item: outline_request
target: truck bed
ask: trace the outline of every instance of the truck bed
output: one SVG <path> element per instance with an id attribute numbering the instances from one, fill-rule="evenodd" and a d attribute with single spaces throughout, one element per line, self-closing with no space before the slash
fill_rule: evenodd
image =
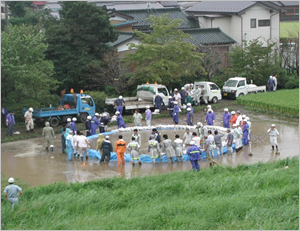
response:
<path id="1" fill-rule="evenodd" d="M 147 105 L 151 107 L 153 107 L 153 103 L 152 101 L 142 100 L 138 100 L 138 97 L 127 97 L 123 98 L 125 102 L 125 110 L 143 109 L 145 109 Z M 114 101 L 118 98 L 106 98 L 105 103 L 108 105 L 114 105 Z"/>
<path id="2" fill-rule="evenodd" d="M 73 114 L 77 114 L 77 112 L 76 108 L 74 109 L 56 110 L 57 107 L 47 107 L 49 108 L 45 108 L 35 109 L 33 112 L 33 118 L 41 118 L 45 117 L 60 116 L 68 115 Z M 24 113 L 24 109 L 23 112 L 24 114 L 26 111 L 26 109 Z"/>

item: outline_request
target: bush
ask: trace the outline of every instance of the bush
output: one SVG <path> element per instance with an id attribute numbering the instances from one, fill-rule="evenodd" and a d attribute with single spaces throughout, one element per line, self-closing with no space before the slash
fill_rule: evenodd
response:
<path id="1" fill-rule="evenodd" d="M 299 77 L 295 74 L 292 75 L 287 77 L 287 80 L 285 84 L 285 88 L 288 89 L 292 89 L 299 88 Z"/>

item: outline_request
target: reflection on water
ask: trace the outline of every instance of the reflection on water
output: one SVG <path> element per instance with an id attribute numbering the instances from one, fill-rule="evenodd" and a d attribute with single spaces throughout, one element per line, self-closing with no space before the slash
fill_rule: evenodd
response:
<path id="1" fill-rule="evenodd" d="M 8 176 L 18 177 L 28 182 L 32 186 L 42 185 L 60 181 L 69 182 L 82 182 L 110 177 L 123 177 L 127 179 L 134 177 L 151 175 L 177 171 L 186 171 L 191 169 L 191 165 L 189 161 L 171 163 L 143 163 L 141 166 L 137 165 L 133 166 L 128 161 L 122 166 L 118 166 L 116 161 L 112 161 L 108 164 L 99 164 L 99 160 L 95 159 L 90 159 L 85 163 L 76 158 L 69 162 L 66 155 L 61 153 L 61 144 L 59 138 L 55 142 L 54 152 L 44 151 L 44 140 L 40 138 L 27 141 L 20 141 L 2 144 L 1 149 L 1 165 L 2 173 Z M 275 122 L 268 120 L 266 121 L 252 121 L 252 145 L 251 152 L 253 156 L 247 155 L 250 151 L 245 149 L 231 155 L 226 154 L 222 157 L 216 157 L 215 159 L 219 164 L 229 165 L 234 167 L 241 163 L 245 163 L 249 164 L 261 161 L 265 162 L 299 155 L 299 130 L 297 122 L 292 124 L 287 122 L 275 121 L 276 127 L 280 133 L 278 144 L 280 151 L 280 156 L 271 152 L 271 148 L 267 131 L 270 125 Z M 141 152 L 147 154 L 147 144 L 151 131 L 140 131 L 142 138 L 142 145 Z M 113 146 L 119 134 L 122 134 L 125 141 L 129 143 L 131 136 L 131 132 L 126 133 L 118 133 L 110 136 Z M 168 134 L 169 138 L 174 139 L 174 130 L 160 130 L 161 135 Z M 209 167 L 209 163 L 206 159 L 200 160 L 200 169 Z M 184 129 L 176 130 L 181 139 L 185 131 Z M 96 140 L 91 143 L 91 147 L 96 147 Z"/>

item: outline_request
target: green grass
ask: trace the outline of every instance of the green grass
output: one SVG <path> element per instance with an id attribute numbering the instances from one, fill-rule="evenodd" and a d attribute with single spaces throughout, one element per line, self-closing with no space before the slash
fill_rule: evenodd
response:
<path id="1" fill-rule="evenodd" d="M 299 37 L 298 32 L 299 34 L 299 22 L 280 22 L 280 38 L 297 38 Z"/>
<path id="2" fill-rule="evenodd" d="M 279 90 L 275 92 L 267 92 L 263 93 L 246 95 L 241 97 L 237 98 L 237 103 L 241 105 L 253 108 L 259 110 L 263 110 L 267 111 L 295 117 L 299 117 L 299 89 L 293 89 L 291 90 Z"/>
<path id="3" fill-rule="evenodd" d="M 253 165 L 240 165 L 236 168 L 228 167 L 216 167 L 195 172 L 191 171 L 170 173 L 161 175 L 134 178 L 129 180 L 122 178 L 112 178 L 82 183 L 57 183 L 45 186 L 41 186 L 24 190 L 24 195 L 16 209 L 12 211 L 8 203 L 2 201 L 1 212 L 1 229 L 81 229 L 85 230 L 104 229 L 126 230 L 161 229 L 187 230 L 191 229 L 202 230 L 231 229 L 282 230 L 299 230 L 299 158 L 281 160 L 264 164 L 260 163 Z M 289 169 L 283 168 L 289 165 Z"/>

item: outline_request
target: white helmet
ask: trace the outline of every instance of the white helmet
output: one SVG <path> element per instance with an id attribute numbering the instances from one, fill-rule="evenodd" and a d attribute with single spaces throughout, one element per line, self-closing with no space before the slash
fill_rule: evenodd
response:
<path id="1" fill-rule="evenodd" d="M 202 123 L 201 122 L 197 122 L 198 127 L 199 126 L 202 126 Z"/>
<path id="2" fill-rule="evenodd" d="M 243 119 L 243 122 L 247 122 L 247 119 Z"/>
<path id="3" fill-rule="evenodd" d="M 192 86 L 195 84 L 191 83 Z"/>
<path id="4" fill-rule="evenodd" d="M 101 117 L 104 115 L 102 114 L 98 115 Z"/>
<path id="5" fill-rule="evenodd" d="M 115 114 L 120 114 L 119 110 L 118 112 L 117 110 Z"/>
<path id="6" fill-rule="evenodd" d="M 209 107 L 208 112 L 212 112 L 212 108 L 211 110 Z"/>
<path id="7" fill-rule="evenodd" d="M 90 120 L 93 118 L 91 116 L 87 116 L 87 119 Z"/>
<path id="8" fill-rule="evenodd" d="M 119 96 L 119 99 L 123 99 L 123 97 L 121 96 Z"/>
<path id="9" fill-rule="evenodd" d="M 109 136 L 105 136 L 105 139 L 109 139 L 110 137 Z"/>
<path id="10" fill-rule="evenodd" d="M 174 104 L 178 104 L 177 100 L 176 102 L 175 100 Z"/>
<path id="11" fill-rule="evenodd" d="M 234 124 L 231 126 L 236 127 L 237 127 L 237 124 Z"/>
<path id="12" fill-rule="evenodd" d="M 231 114 L 235 114 L 235 111 L 232 111 Z"/>
<path id="13" fill-rule="evenodd" d="M 242 118 L 246 118 L 246 115 L 242 115 Z"/>
<path id="14" fill-rule="evenodd" d="M 194 145 L 195 143 L 195 141 L 190 141 L 190 145 Z"/>
<path id="15" fill-rule="evenodd" d="M 14 177 L 13 179 L 12 177 L 8 179 L 8 183 L 14 183 Z"/>
<path id="16" fill-rule="evenodd" d="M 275 127 L 275 124 L 272 124 L 271 127 Z"/>
<path id="17" fill-rule="evenodd" d="M 71 122 L 71 118 L 67 118 L 67 122 Z"/>
<path id="18" fill-rule="evenodd" d="M 77 121 L 77 119 L 78 118 L 74 117 L 73 116 L 72 121 Z"/>
<path id="19" fill-rule="evenodd" d="M 211 108 L 211 105 L 207 105 L 208 108 Z"/>
<path id="20" fill-rule="evenodd" d="M 225 108 L 224 111 L 228 111 L 228 108 Z"/>
<path id="21" fill-rule="evenodd" d="M 191 108 L 187 108 L 187 111 L 191 111 Z"/>
<path id="22" fill-rule="evenodd" d="M 191 103 L 188 103 L 187 106 L 191 106 Z"/>
<path id="23" fill-rule="evenodd" d="M 184 90 L 186 88 L 182 87 L 181 90 Z"/>
<path id="24" fill-rule="evenodd" d="M 172 99 L 174 97 L 170 96 L 169 95 L 169 99 Z"/>
<path id="25" fill-rule="evenodd" d="M 145 107 L 149 109 L 151 107 L 148 105 Z"/>
<path id="26" fill-rule="evenodd" d="M 250 121 L 250 118 L 248 117 L 246 117 L 247 121 Z"/>
<path id="27" fill-rule="evenodd" d="M 99 116 L 99 113 L 95 113 L 95 116 Z"/>
<path id="28" fill-rule="evenodd" d="M 175 87 L 174 91 L 178 91 L 177 87 L 176 89 Z"/>
<path id="29" fill-rule="evenodd" d="M 33 108 L 31 106 L 28 110 L 32 112 L 33 112 Z"/>

